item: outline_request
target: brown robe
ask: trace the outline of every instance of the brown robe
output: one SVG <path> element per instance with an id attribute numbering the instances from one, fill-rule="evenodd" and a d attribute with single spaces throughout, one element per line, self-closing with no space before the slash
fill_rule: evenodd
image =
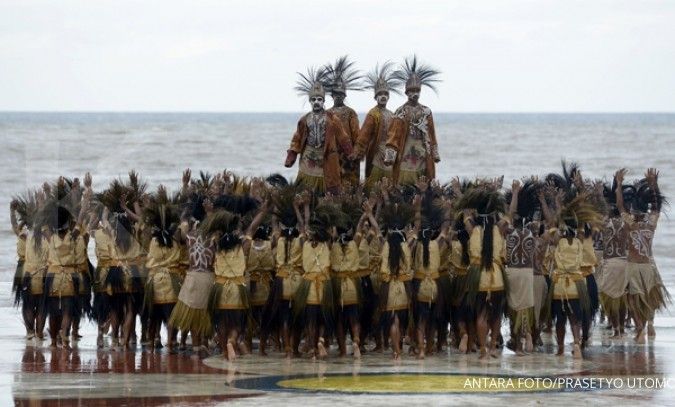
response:
<path id="1" fill-rule="evenodd" d="M 345 105 L 338 107 L 333 107 L 327 110 L 331 113 L 339 120 L 346 135 L 350 140 L 352 145 L 355 145 L 359 136 L 359 122 L 357 113 L 351 108 Z M 343 182 L 348 181 L 356 185 L 359 182 L 360 170 L 359 162 L 352 162 L 347 159 L 349 154 L 343 151 L 340 157 L 340 163 L 342 170 Z"/>
<path id="2" fill-rule="evenodd" d="M 328 111 L 326 113 L 326 124 L 324 144 L 324 163 L 323 172 L 326 191 L 335 192 L 339 191 L 341 186 L 341 175 L 339 159 L 339 152 L 349 155 L 352 151 L 352 144 L 336 116 Z M 289 150 L 300 156 L 304 151 L 309 131 L 306 120 L 309 113 L 301 117 L 297 125 L 297 129 L 292 138 Z"/>
<path id="3" fill-rule="evenodd" d="M 388 131 L 387 147 L 394 149 L 397 153 L 393 168 L 393 177 L 394 183 L 398 182 L 400 171 L 400 163 L 409 133 L 410 122 L 412 118 L 405 114 L 405 108 L 409 105 L 406 103 L 395 112 L 392 122 Z M 425 160 L 426 164 L 425 176 L 429 179 L 435 178 L 435 162 L 440 160 L 438 156 L 438 149 L 433 118 L 430 110 L 426 119 L 427 123 L 427 133 L 431 150 L 426 152 Z M 420 104 L 419 107 L 428 110 L 429 108 Z"/>
<path id="4" fill-rule="evenodd" d="M 355 145 L 356 153 L 361 157 L 365 156 L 366 161 L 365 172 L 366 179 L 369 177 L 372 170 L 374 157 L 378 150 L 378 146 L 382 140 L 387 138 L 387 129 L 382 127 L 383 122 L 382 117 L 382 109 L 376 106 L 369 111 L 364 122 Z"/>

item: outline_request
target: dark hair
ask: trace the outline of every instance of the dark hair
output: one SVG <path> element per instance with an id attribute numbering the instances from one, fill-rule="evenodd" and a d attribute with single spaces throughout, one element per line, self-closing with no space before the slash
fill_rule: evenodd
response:
<path id="1" fill-rule="evenodd" d="M 491 215 L 478 217 L 480 218 L 479 224 L 483 229 L 483 235 L 481 253 L 481 268 L 487 270 L 492 270 L 493 266 L 493 248 L 494 232 L 493 228 L 495 224 L 495 216 Z"/>
<path id="2" fill-rule="evenodd" d="M 433 231 L 430 229 L 422 229 L 419 233 L 419 239 L 422 244 L 423 264 L 425 268 L 429 266 L 429 259 L 430 255 L 429 250 L 429 245 Z"/>
<path id="3" fill-rule="evenodd" d="M 268 240 L 271 232 L 271 227 L 268 225 L 261 225 L 259 226 L 258 226 L 254 233 L 253 238 L 253 239 Z"/>
<path id="4" fill-rule="evenodd" d="M 227 251 L 236 247 L 241 244 L 241 238 L 232 233 L 227 232 L 223 234 L 218 240 L 217 245 L 218 251 Z"/>
<path id="5" fill-rule="evenodd" d="M 285 237 L 286 241 L 284 253 L 284 263 L 287 262 L 290 255 L 291 244 L 294 239 L 299 236 L 299 230 L 295 227 L 291 227 L 287 228 L 281 228 L 281 237 Z"/>
<path id="6" fill-rule="evenodd" d="M 115 242 L 116 246 L 121 249 L 122 253 L 126 253 L 131 247 L 132 243 L 132 224 L 131 220 L 126 213 L 122 212 L 114 212 L 113 215 L 114 220 Z"/>
<path id="7" fill-rule="evenodd" d="M 390 271 L 393 275 L 398 276 L 399 272 L 399 269 L 402 253 L 401 243 L 405 242 L 405 237 L 402 232 L 390 232 L 387 236 L 387 241 L 389 245 L 388 263 Z"/>
<path id="8" fill-rule="evenodd" d="M 166 229 L 153 228 L 152 235 L 157 241 L 160 246 L 162 247 L 173 248 L 173 236 L 175 232 L 176 227 L 170 227 Z"/>

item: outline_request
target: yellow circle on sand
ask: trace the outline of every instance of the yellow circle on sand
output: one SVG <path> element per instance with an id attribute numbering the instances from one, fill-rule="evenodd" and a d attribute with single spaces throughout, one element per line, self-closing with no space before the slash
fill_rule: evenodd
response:
<path id="1" fill-rule="evenodd" d="M 381 374 L 376 375 L 340 375 L 282 380 L 276 384 L 284 388 L 306 390 L 363 393 L 461 393 L 484 392 L 511 392 L 554 391 L 562 389 L 556 382 L 546 382 L 524 377 L 473 376 L 469 375 L 399 374 Z"/>

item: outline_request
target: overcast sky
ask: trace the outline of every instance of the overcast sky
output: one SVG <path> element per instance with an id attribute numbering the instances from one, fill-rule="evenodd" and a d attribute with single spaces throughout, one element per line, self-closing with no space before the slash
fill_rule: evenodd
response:
<path id="1" fill-rule="evenodd" d="M 0 0 L 0 110 L 175 111 L 300 111 L 309 107 L 293 90 L 296 72 L 349 53 L 363 70 L 370 70 L 380 60 L 398 61 L 413 53 L 443 72 L 438 96 L 427 90 L 421 100 L 435 111 L 481 112 L 492 111 L 675 111 L 675 1 L 628 0 L 492 1 L 461 0 L 425 2 L 409 0 L 353 1 L 215 1 Z M 364 112 L 374 103 L 370 92 L 348 94 L 347 103 Z M 403 101 L 395 97 L 393 106 Z"/>

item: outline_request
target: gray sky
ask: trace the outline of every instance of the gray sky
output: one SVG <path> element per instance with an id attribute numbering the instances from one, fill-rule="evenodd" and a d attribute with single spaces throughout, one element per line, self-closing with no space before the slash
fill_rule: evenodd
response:
<path id="1" fill-rule="evenodd" d="M 344 53 L 353 56 L 361 69 L 370 70 L 378 61 L 399 60 L 413 52 L 426 62 L 443 71 L 438 96 L 427 90 L 421 101 L 438 111 L 675 111 L 675 1 L 637 0 L 484 1 L 452 0 L 425 2 L 408 0 L 348 1 L 238 1 L 0 0 L 0 110 L 223 111 L 299 111 L 309 107 L 292 89 L 297 71 L 333 60 Z M 370 92 L 348 94 L 347 103 L 363 112 L 374 104 Z M 391 105 L 398 105 L 403 98 L 393 97 Z"/>

